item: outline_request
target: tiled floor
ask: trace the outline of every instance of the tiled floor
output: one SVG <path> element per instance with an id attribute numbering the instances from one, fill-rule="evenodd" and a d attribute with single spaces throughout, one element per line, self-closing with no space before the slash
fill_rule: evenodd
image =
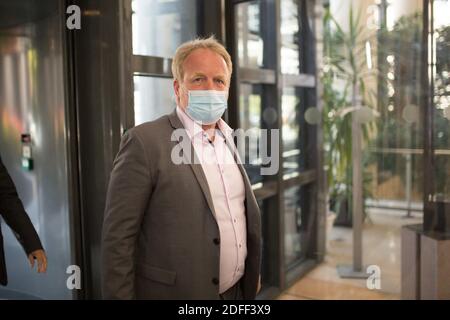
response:
<path id="1" fill-rule="evenodd" d="M 339 277 L 336 268 L 337 264 L 352 264 L 352 228 L 333 227 L 328 237 L 328 251 L 324 262 L 315 268 L 277 298 L 284 300 L 323 299 L 343 299 L 348 300 L 361 299 L 365 300 L 400 299 L 400 239 L 401 225 L 420 223 L 420 217 L 410 218 L 405 219 L 403 211 L 372 209 L 368 211 L 371 221 L 365 224 L 363 232 L 363 265 L 378 265 L 381 270 L 381 289 L 369 290 L 366 285 L 366 279 L 343 279 Z"/>

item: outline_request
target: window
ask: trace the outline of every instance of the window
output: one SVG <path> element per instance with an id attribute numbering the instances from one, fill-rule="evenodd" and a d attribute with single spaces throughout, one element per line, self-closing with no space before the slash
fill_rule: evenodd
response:
<path id="1" fill-rule="evenodd" d="M 236 83 L 237 97 L 229 109 L 230 118 L 236 120 L 232 127 L 246 130 L 250 129 L 258 131 L 264 134 L 266 129 L 274 138 L 279 134 L 281 139 L 276 139 L 277 146 L 268 146 L 269 153 L 273 160 L 272 150 L 279 150 L 276 161 L 281 160 L 278 172 L 268 175 L 261 175 L 260 168 L 266 166 L 260 156 L 254 163 L 247 163 L 245 167 L 252 183 L 258 201 L 264 205 L 263 238 L 272 242 L 263 248 L 273 250 L 266 254 L 274 261 L 284 261 L 281 265 L 277 262 L 264 264 L 267 286 L 279 285 L 284 288 L 287 282 L 296 277 L 303 271 L 303 262 L 315 259 L 312 254 L 315 243 L 304 240 L 315 234 L 315 207 L 309 207 L 315 199 L 311 188 L 315 188 L 318 182 L 315 174 L 318 164 L 315 160 L 317 153 L 316 134 L 318 129 L 316 125 L 320 119 L 316 106 L 315 69 L 314 58 L 315 50 L 307 18 L 306 1 L 296 0 L 286 0 L 272 1 L 261 0 L 236 3 L 234 9 L 236 24 L 234 40 L 238 55 Z M 310 47 L 309 57 L 303 53 L 303 46 Z M 305 60 L 310 64 L 307 69 L 304 65 Z M 311 224 L 305 223 L 308 218 Z"/>
<path id="2" fill-rule="evenodd" d="M 239 65 L 242 67 L 254 67 L 258 68 L 263 66 L 263 42 L 260 25 L 260 1 L 251 1 L 246 3 L 238 4 L 237 9 L 238 47 L 239 57 Z"/>
<path id="3" fill-rule="evenodd" d="M 450 11 L 450 1 L 446 0 L 434 0 L 434 33 L 433 37 L 434 41 L 433 51 L 432 55 L 435 57 L 434 78 L 434 99 L 433 99 L 435 110 L 434 122 L 435 126 L 434 143 L 435 155 L 434 153 L 435 163 L 435 181 L 434 185 L 435 193 L 435 197 L 437 201 L 444 201 L 450 204 L 450 100 L 450 59 L 449 55 L 450 41 L 450 24 L 447 13 Z"/>
<path id="4" fill-rule="evenodd" d="M 240 123 L 239 128 L 250 134 L 253 137 L 259 135 L 261 129 L 262 99 L 262 85 L 253 85 L 244 83 L 240 85 L 240 99 L 239 106 L 240 104 L 239 115 Z M 249 178 L 252 184 L 261 183 L 263 179 L 260 173 L 261 163 L 261 158 L 259 155 L 258 145 L 255 143 L 250 143 L 248 139 L 245 144 L 246 144 L 245 161 L 244 166 L 249 176 Z"/>
<path id="5" fill-rule="evenodd" d="M 300 154 L 301 154 L 300 145 L 300 99 L 296 93 L 295 88 L 291 87 L 283 87 L 282 102 L 282 128 L 283 150 L 283 163 L 284 175 L 299 172 Z"/>
<path id="6" fill-rule="evenodd" d="M 285 231 L 284 240 L 285 260 L 284 258 L 285 268 L 288 270 L 294 267 L 303 261 L 307 256 L 312 244 L 312 240 L 311 235 L 313 234 L 310 227 L 308 227 L 308 223 L 312 221 L 313 217 L 310 207 L 310 195 L 311 185 L 305 185 L 301 186 L 295 186 L 285 189 L 284 194 L 284 225 Z"/>
<path id="7" fill-rule="evenodd" d="M 132 31 L 134 86 L 134 125 L 154 120 L 173 111 L 176 105 L 172 84 L 171 71 L 171 60 L 178 46 L 182 43 L 197 38 L 197 0 L 132 0 Z"/>
<path id="8" fill-rule="evenodd" d="M 197 27 L 196 0 L 132 0 L 132 10 L 133 54 L 138 55 L 164 57 L 169 58 L 173 56 L 177 47 L 182 43 L 196 37 Z"/>
<path id="9" fill-rule="evenodd" d="M 281 72 L 284 74 L 300 74 L 300 61 L 299 38 L 299 15 L 298 1 L 292 0 L 283 0 L 281 3 L 281 26 L 280 30 L 281 34 Z"/>
<path id="10" fill-rule="evenodd" d="M 152 77 L 134 76 L 134 102 L 135 106 L 134 110 L 135 118 L 135 125 L 138 125 L 144 122 L 158 118 L 173 111 L 176 105 L 172 85 L 172 79 Z"/>

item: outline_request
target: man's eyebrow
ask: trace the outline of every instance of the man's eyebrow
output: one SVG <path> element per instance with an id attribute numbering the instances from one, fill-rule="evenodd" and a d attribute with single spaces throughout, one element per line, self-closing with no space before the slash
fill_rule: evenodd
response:
<path id="1" fill-rule="evenodd" d="M 205 74 L 196 72 L 195 74 L 194 72 L 194 76 L 193 74 L 192 78 L 200 76 L 203 77 L 205 77 Z"/>

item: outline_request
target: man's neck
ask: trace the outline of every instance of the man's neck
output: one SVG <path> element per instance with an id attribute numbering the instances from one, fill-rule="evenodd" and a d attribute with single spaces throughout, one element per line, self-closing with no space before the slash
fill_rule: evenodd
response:
<path id="1" fill-rule="evenodd" d="M 215 124 L 206 125 L 202 125 L 202 129 L 206 132 L 210 141 L 214 141 L 215 135 L 215 129 L 217 125 L 217 123 L 213 123 Z"/>
<path id="2" fill-rule="evenodd" d="M 208 125 L 202 125 L 202 130 L 206 132 L 210 141 L 214 141 L 215 135 L 215 129 L 217 126 L 217 121 L 216 123 Z M 184 108 L 182 108 L 178 106 L 179 109 L 189 117 L 186 113 Z"/>

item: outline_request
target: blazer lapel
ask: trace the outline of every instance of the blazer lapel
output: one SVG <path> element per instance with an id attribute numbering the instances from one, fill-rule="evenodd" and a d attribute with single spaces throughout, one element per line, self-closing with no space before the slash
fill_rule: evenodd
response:
<path id="1" fill-rule="evenodd" d="M 213 203 L 211 194 L 207 180 L 199 160 L 195 152 L 192 142 L 190 144 L 191 152 L 183 152 L 183 156 L 185 160 L 190 166 L 202 190 L 208 205 L 215 219 L 216 218 L 216 214 Z M 245 187 L 245 198 L 247 213 L 251 212 L 251 214 L 257 205 L 250 182 L 233 141 L 226 135 L 224 135 L 226 143 L 233 155 L 235 161 L 243 178 Z M 185 129 L 177 115 L 175 110 L 168 116 L 171 124 L 174 129 Z M 189 160 L 189 154 L 193 156 Z M 247 215 L 246 215 L 249 220 L 248 214 Z"/>
<path id="2" fill-rule="evenodd" d="M 228 136 L 224 134 L 226 143 L 229 149 L 232 154 L 241 174 L 244 182 L 245 188 L 245 200 L 246 204 L 247 212 L 249 211 L 248 208 L 249 201 L 253 201 L 256 202 L 256 199 L 254 199 L 254 195 L 251 184 L 248 177 L 245 169 L 240 158 L 237 148 L 234 144 L 233 140 Z"/>
<path id="3" fill-rule="evenodd" d="M 190 152 L 183 152 L 183 156 L 185 160 L 189 164 L 201 188 L 210 209 L 213 214 L 214 218 L 216 218 L 216 214 L 213 203 L 211 194 L 206 177 L 203 170 L 199 160 L 195 152 L 192 142 L 190 144 Z M 181 129 L 185 130 L 183 125 L 177 115 L 175 109 L 169 116 L 169 120 L 171 124 L 174 129 Z M 189 159 L 189 155 L 193 155 L 193 159 L 191 156 Z"/>

